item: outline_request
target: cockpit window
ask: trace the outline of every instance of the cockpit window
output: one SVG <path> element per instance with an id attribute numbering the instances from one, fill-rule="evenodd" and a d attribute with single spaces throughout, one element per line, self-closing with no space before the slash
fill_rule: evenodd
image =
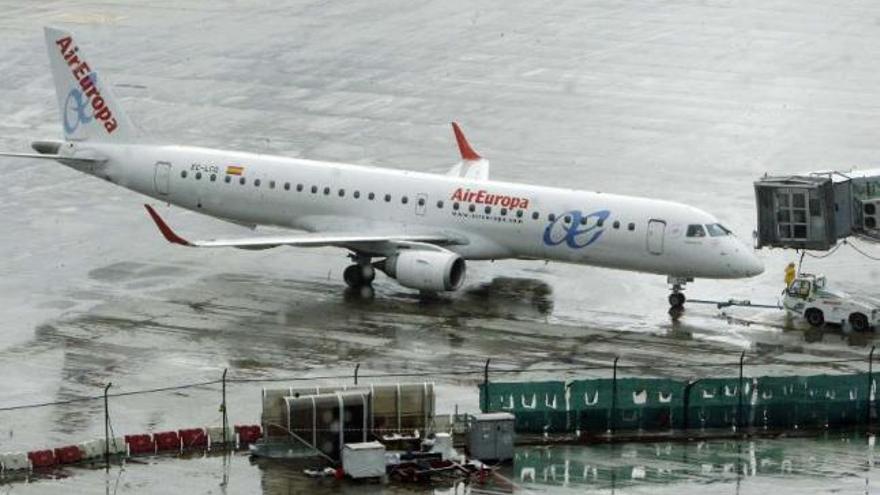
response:
<path id="1" fill-rule="evenodd" d="M 707 224 L 706 227 L 710 236 L 715 237 L 730 235 L 732 232 L 720 224 L 715 224 Z"/>
<path id="2" fill-rule="evenodd" d="M 705 231 L 702 225 L 698 224 L 692 224 L 688 226 L 686 237 L 705 237 L 706 235 Z"/>

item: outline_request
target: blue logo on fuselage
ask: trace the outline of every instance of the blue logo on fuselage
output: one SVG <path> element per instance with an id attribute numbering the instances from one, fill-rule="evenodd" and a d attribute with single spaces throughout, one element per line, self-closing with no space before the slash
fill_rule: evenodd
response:
<path id="1" fill-rule="evenodd" d="M 577 210 L 573 210 L 564 213 L 555 218 L 545 229 L 543 237 L 544 244 L 548 246 L 555 246 L 564 243 L 571 248 L 578 249 L 586 247 L 597 241 L 604 231 L 600 223 L 604 223 L 610 214 L 609 210 L 601 210 L 586 214 Z"/>
<path id="2" fill-rule="evenodd" d="M 92 120 L 92 116 L 87 113 L 89 100 L 84 97 L 83 93 L 80 89 L 74 88 L 70 92 L 66 98 L 63 115 L 63 125 L 66 134 L 73 134 L 80 124 L 87 124 Z"/>

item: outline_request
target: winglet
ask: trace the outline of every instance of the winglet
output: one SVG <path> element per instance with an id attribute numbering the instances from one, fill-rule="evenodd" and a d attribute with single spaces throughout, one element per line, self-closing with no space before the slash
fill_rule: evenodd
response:
<path id="1" fill-rule="evenodd" d="M 166 240 L 172 243 L 187 246 L 194 246 L 190 242 L 178 236 L 165 222 L 151 206 L 146 203 L 144 206 Z"/>
<path id="2" fill-rule="evenodd" d="M 451 123 L 463 161 L 464 160 L 480 160 L 481 156 L 476 153 L 471 147 L 456 121 Z"/>

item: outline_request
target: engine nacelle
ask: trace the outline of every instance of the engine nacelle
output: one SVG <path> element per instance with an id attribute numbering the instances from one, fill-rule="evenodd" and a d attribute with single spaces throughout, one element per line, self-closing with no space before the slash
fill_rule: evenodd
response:
<path id="1" fill-rule="evenodd" d="M 376 264 L 377 267 L 406 287 L 426 291 L 451 291 L 459 289 L 464 282 L 466 270 L 465 260 L 459 255 L 448 251 L 408 250 L 399 252 Z"/>

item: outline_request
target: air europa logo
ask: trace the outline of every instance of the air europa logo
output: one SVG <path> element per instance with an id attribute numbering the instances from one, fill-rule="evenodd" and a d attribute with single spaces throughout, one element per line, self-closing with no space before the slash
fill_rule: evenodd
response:
<path id="1" fill-rule="evenodd" d="M 117 129 L 118 123 L 95 84 L 97 79 L 96 75 L 85 61 L 81 61 L 77 55 L 78 48 L 69 35 L 55 41 L 63 58 L 71 69 L 73 77 L 78 81 L 80 88 L 73 88 L 67 97 L 63 116 L 65 131 L 69 134 L 73 133 L 80 125 L 89 123 L 93 118 L 101 121 L 107 133 L 111 134 Z M 86 110 L 91 105 L 92 112 L 91 116 L 87 115 Z M 75 117 L 73 122 L 69 121 L 71 116 Z"/>
<path id="2" fill-rule="evenodd" d="M 484 190 L 473 191 L 469 189 L 459 188 L 454 191 L 451 197 L 451 201 L 458 201 L 482 204 L 493 206 L 501 206 L 505 208 L 516 209 L 528 209 L 529 205 L 529 199 L 499 194 L 494 194 Z"/>
<path id="3" fill-rule="evenodd" d="M 597 241 L 605 230 L 601 226 L 611 213 L 607 210 L 601 210 L 587 214 L 577 210 L 573 210 L 564 213 L 555 218 L 545 229 L 543 237 L 544 244 L 548 246 L 555 246 L 564 243 L 569 247 L 575 249 L 584 248 Z"/>

